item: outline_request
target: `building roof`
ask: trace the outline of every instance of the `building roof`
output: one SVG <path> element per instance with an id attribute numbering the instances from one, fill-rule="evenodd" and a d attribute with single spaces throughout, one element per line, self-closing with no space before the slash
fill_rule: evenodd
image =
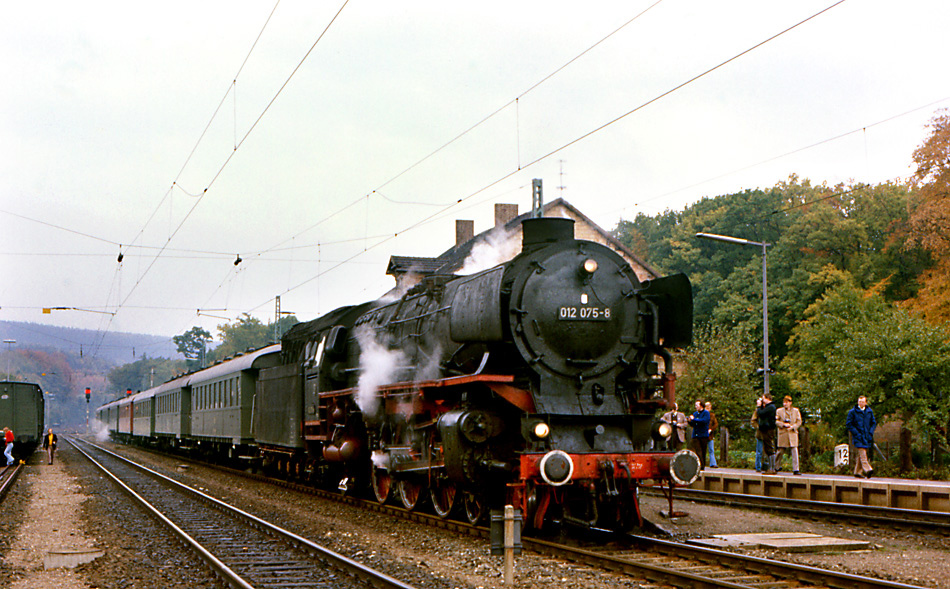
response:
<path id="1" fill-rule="evenodd" d="M 410 271 L 424 276 L 434 274 L 452 274 L 460 270 L 476 244 L 487 239 L 488 234 L 498 227 L 494 227 L 475 235 L 472 239 L 448 249 L 436 258 L 396 256 L 390 258 L 387 273 L 397 277 Z M 544 216 L 555 216 L 571 218 L 597 234 L 613 249 L 640 267 L 641 271 L 638 275 L 644 274 L 651 278 L 659 278 L 659 273 L 608 232 L 599 226 L 563 198 L 559 198 L 544 205 L 542 209 Z M 520 230 L 521 223 L 533 216 L 533 211 L 528 211 L 509 220 L 504 226 L 507 231 Z"/>
<path id="2" fill-rule="evenodd" d="M 435 258 L 423 257 L 397 256 L 391 256 L 387 269 L 387 274 L 396 276 L 402 274 L 413 272 L 425 275 L 429 275 L 437 272 L 443 264 Z"/>

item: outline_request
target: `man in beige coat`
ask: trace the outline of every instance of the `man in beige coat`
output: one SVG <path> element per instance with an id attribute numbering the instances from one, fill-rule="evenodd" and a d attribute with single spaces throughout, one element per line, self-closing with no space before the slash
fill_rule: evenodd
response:
<path id="1" fill-rule="evenodd" d="M 800 475 L 799 454 L 798 450 L 799 440 L 798 431 L 803 422 L 799 409 L 792 406 L 792 400 L 790 396 L 785 396 L 783 400 L 783 406 L 776 411 L 776 424 L 778 435 L 778 451 L 776 455 L 776 463 L 780 470 L 782 456 L 786 453 L 791 453 L 793 475 Z"/>
<path id="2" fill-rule="evenodd" d="M 670 437 L 666 439 L 668 449 L 674 451 L 679 450 L 685 444 L 686 438 L 687 420 L 685 414 L 679 411 L 677 403 L 674 402 L 671 410 L 662 416 L 661 420 L 671 425 L 673 430 Z"/>

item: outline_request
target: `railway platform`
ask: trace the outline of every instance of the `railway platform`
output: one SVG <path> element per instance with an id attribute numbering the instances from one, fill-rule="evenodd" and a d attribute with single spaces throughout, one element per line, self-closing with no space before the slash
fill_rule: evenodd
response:
<path id="1" fill-rule="evenodd" d="M 801 474 L 796 476 L 786 470 L 773 475 L 766 475 L 750 469 L 719 468 L 706 468 L 690 489 L 734 493 L 746 495 L 757 495 L 776 498 L 841 503 L 858 505 L 942 512 L 950 512 L 950 482 L 900 479 L 876 477 L 869 479 L 857 478 L 852 475 Z"/>

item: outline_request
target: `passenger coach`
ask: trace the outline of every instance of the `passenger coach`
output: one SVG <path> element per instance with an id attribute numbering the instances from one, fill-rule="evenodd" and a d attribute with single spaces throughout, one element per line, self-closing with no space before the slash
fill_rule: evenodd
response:
<path id="1" fill-rule="evenodd" d="M 111 437 L 115 440 L 142 444 L 195 449 L 234 456 L 243 455 L 254 442 L 252 427 L 257 376 L 261 369 L 276 366 L 279 362 L 280 345 L 276 344 L 225 361 L 208 368 L 176 378 L 160 385 L 106 404 L 96 410 L 97 419 L 106 426 Z"/>

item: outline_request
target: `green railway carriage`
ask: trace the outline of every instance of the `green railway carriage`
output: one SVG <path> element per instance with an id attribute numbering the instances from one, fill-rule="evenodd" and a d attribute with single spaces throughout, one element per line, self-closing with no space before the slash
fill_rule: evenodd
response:
<path id="1" fill-rule="evenodd" d="M 252 417 L 257 376 L 261 369 L 275 366 L 279 363 L 280 345 L 276 344 L 243 355 L 189 375 L 187 385 L 190 389 L 191 427 L 190 438 L 204 445 L 211 444 L 215 447 L 226 446 L 233 450 L 252 445 L 255 441 L 252 429 Z"/>
<path id="2" fill-rule="evenodd" d="M 105 425 L 110 435 L 116 440 L 169 447 L 196 448 L 209 453 L 239 455 L 247 448 L 254 445 L 253 418 L 256 383 L 259 371 L 279 364 L 280 345 L 276 344 L 226 360 L 208 368 L 178 377 L 160 385 L 100 406 L 96 412 L 97 419 Z"/>
<path id="3" fill-rule="evenodd" d="M 41 441 L 44 429 L 45 413 L 45 402 L 43 392 L 39 385 L 34 383 L 7 381 L 0 381 L 0 429 L 8 427 L 15 433 L 14 454 L 20 458 L 24 458 L 30 454 Z"/>
<path id="4" fill-rule="evenodd" d="M 162 445 L 179 446 L 182 440 L 191 436 L 191 387 L 189 383 L 191 375 L 173 379 L 155 388 L 154 399 L 153 397 L 155 417 L 154 435 Z M 186 410 L 182 411 L 183 406 Z"/>
<path id="5" fill-rule="evenodd" d="M 119 411 L 119 401 L 117 400 L 103 405 L 96 409 L 95 414 L 96 420 L 107 430 L 110 435 L 114 435 L 118 431 Z"/>

